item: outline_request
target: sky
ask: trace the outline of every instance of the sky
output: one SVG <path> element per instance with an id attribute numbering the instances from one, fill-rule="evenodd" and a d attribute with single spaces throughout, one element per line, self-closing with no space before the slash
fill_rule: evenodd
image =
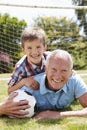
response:
<path id="1" fill-rule="evenodd" d="M 0 14 L 9 13 L 11 17 L 16 17 L 20 20 L 23 20 L 24 19 L 27 23 L 29 26 L 33 24 L 33 20 L 38 17 L 41 16 L 45 17 L 48 16 L 48 17 L 51 16 L 55 16 L 59 18 L 66 16 L 71 19 L 71 18 L 74 19 L 75 19 L 75 14 L 74 9 L 65 10 L 63 9 L 56 9 L 52 8 L 54 9 L 48 8 L 50 9 L 46 8 L 36 8 L 20 7 L 6 6 L 2 6 L 0 5 L 0 13 L 2 13 Z M 12 4 L 13 6 L 13 4 L 18 5 L 23 5 L 27 6 L 25 5 L 34 6 L 48 6 L 46 7 L 52 6 L 56 7 L 60 6 L 58 7 L 63 6 L 61 7 L 66 6 L 64 7 L 68 6 L 68 7 L 72 5 L 71 2 L 71 0 L 0 0 L 0 4 Z"/>

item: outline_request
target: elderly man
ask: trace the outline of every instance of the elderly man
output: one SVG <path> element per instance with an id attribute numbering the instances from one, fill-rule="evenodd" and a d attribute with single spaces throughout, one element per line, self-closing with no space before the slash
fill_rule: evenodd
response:
<path id="1" fill-rule="evenodd" d="M 59 50 L 55 50 L 47 57 L 45 69 L 45 73 L 40 74 L 37 76 L 35 76 L 35 80 L 39 83 L 40 87 L 40 89 L 38 90 L 34 90 L 28 87 L 26 87 L 26 91 L 27 91 L 33 95 L 36 99 L 37 101 L 36 106 L 39 111 L 43 111 L 41 112 L 34 117 L 37 119 L 49 118 L 58 119 L 63 117 L 76 116 L 83 116 L 87 115 L 86 108 L 80 111 L 72 111 L 62 112 L 58 112 L 58 109 L 66 108 L 69 107 L 72 102 L 76 99 L 78 99 L 79 103 L 84 107 L 87 107 L 87 86 L 77 74 L 73 73 L 73 62 L 71 56 L 67 51 L 61 50 L 57 49 Z"/>

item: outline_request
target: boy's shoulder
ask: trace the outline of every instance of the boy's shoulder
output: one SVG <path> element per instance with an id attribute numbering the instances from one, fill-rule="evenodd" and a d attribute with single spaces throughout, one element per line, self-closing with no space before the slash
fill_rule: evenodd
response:
<path id="1" fill-rule="evenodd" d="M 46 51 L 42 54 L 48 55 L 51 54 L 51 51 Z"/>
<path id="2" fill-rule="evenodd" d="M 51 51 L 45 51 L 43 54 L 43 55 L 45 58 L 46 60 L 46 58 L 50 53 L 51 55 Z"/>

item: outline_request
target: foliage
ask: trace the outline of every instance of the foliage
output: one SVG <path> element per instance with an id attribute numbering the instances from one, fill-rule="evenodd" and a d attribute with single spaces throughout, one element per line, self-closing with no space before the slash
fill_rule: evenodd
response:
<path id="1" fill-rule="evenodd" d="M 72 43 L 75 41 L 79 41 L 82 40 L 82 35 L 81 37 L 79 33 L 80 29 L 77 25 L 77 24 L 73 22 L 74 21 L 68 19 L 67 21 L 66 17 L 61 18 L 59 19 L 55 17 L 39 17 L 35 19 L 35 21 L 34 26 L 38 26 L 44 29 L 46 33 L 47 41 L 48 45 L 52 45 L 57 43 L 57 42 L 61 43 L 59 42 Z"/>
<path id="2" fill-rule="evenodd" d="M 78 19 L 77 22 L 79 19 L 79 23 L 80 21 L 79 27 L 83 28 L 82 27 L 84 28 L 84 32 L 86 36 L 85 35 L 84 40 L 86 40 L 87 42 L 87 18 L 86 17 L 87 13 L 87 9 L 76 9 L 75 12 L 76 10 L 77 18 Z M 72 0 L 72 4 L 79 6 L 87 6 L 87 0 Z"/>
<path id="3" fill-rule="evenodd" d="M 87 4 L 87 0 L 72 0 L 72 3 L 79 6 L 86 6 Z"/>
<path id="4" fill-rule="evenodd" d="M 75 42 L 71 44 L 72 43 L 67 43 L 66 45 L 63 41 L 63 43 L 57 43 L 56 45 L 48 46 L 48 50 L 51 50 L 49 51 L 59 48 L 60 49 L 67 50 L 72 56 L 74 64 L 74 69 L 78 70 L 81 69 L 87 69 L 87 43 L 79 42 Z"/>
<path id="5" fill-rule="evenodd" d="M 40 17 L 36 19 L 35 22 L 34 26 L 38 26 L 44 29 L 46 33 L 47 38 L 48 50 L 50 51 L 58 48 L 66 50 L 72 55 L 74 63 L 74 69 L 87 69 L 87 61 L 86 63 L 87 57 L 87 43 L 85 40 L 83 43 L 83 39 L 82 36 L 79 35 L 79 30 L 78 26 L 74 23 L 73 24 L 72 20 L 66 20 L 66 18 L 65 17 L 61 19 L 57 19 L 56 17 L 49 17 L 43 18 L 45 17 Z"/>
<path id="6" fill-rule="evenodd" d="M 26 22 L 24 20 L 20 21 L 15 17 L 10 18 L 12 17 L 8 16 L 10 15 L 8 14 L 1 15 L 0 13 L 0 51 L 4 53 L 4 55 L 6 54 L 10 56 L 11 61 L 13 61 L 13 65 L 16 63 L 20 56 L 19 54 L 20 50 L 20 43 L 19 45 L 21 33 L 23 29 L 27 26 Z M 7 69 L 8 71 L 8 68 Z M 9 69 L 10 71 L 10 68 Z"/>
<path id="7" fill-rule="evenodd" d="M 83 40 L 83 37 L 79 35 L 80 28 L 78 27 L 76 23 L 72 22 L 72 20 L 67 20 L 66 17 L 58 19 L 59 18 L 53 17 L 40 17 L 36 18 L 33 26 L 38 26 L 44 29 L 46 33 L 47 42 L 48 48 L 48 50 L 53 50 L 59 48 L 69 51 L 72 54 L 74 62 L 74 69 L 87 69 L 87 61 L 86 63 L 87 57 L 87 44 L 86 40 Z M 15 17 L 11 18 L 8 14 L 3 14 L 5 15 L 0 15 L 0 56 L 2 52 L 4 52 L 4 56 L 11 60 L 8 62 L 4 60 L 0 61 L 2 68 L 0 65 L 0 72 L 11 72 L 13 68 L 12 68 L 22 55 L 19 42 L 20 42 L 20 38 L 22 30 L 24 30 L 27 26 L 26 22 L 24 20 L 20 21 L 16 18 Z M 0 58 L 1 60 L 1 56 Z M 2 69 L 3 67 L 3 71 Z"/>
<path id="8" fill-rule="evenodd" d="M 60 19 L 59 19 L 55 17 L 39 17 L 35 19 L 34 27 L 35 26 L 39 26 L 45 30 L 47 38 L 47 43 L 48 45 L 52 44 L 51 45 L 56 43 L 57 42 L 72 42 L 80 39 L 78 38 L 82 38 L 81 37 L 79 34 L 79 29 L 77 25 L 73 22 L 71 21 L 73 20 L 67 20 L 66 17 L 64 17 Z"/>

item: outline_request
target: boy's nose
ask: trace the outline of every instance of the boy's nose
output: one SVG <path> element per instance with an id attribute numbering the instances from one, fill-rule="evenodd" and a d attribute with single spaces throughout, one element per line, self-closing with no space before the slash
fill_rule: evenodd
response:
<path id="1" fill-rule="evenodd" d="M 33 50 L 32 48 L 32 53 L 37 54 L 37 49 L 35 47 Z"/>

